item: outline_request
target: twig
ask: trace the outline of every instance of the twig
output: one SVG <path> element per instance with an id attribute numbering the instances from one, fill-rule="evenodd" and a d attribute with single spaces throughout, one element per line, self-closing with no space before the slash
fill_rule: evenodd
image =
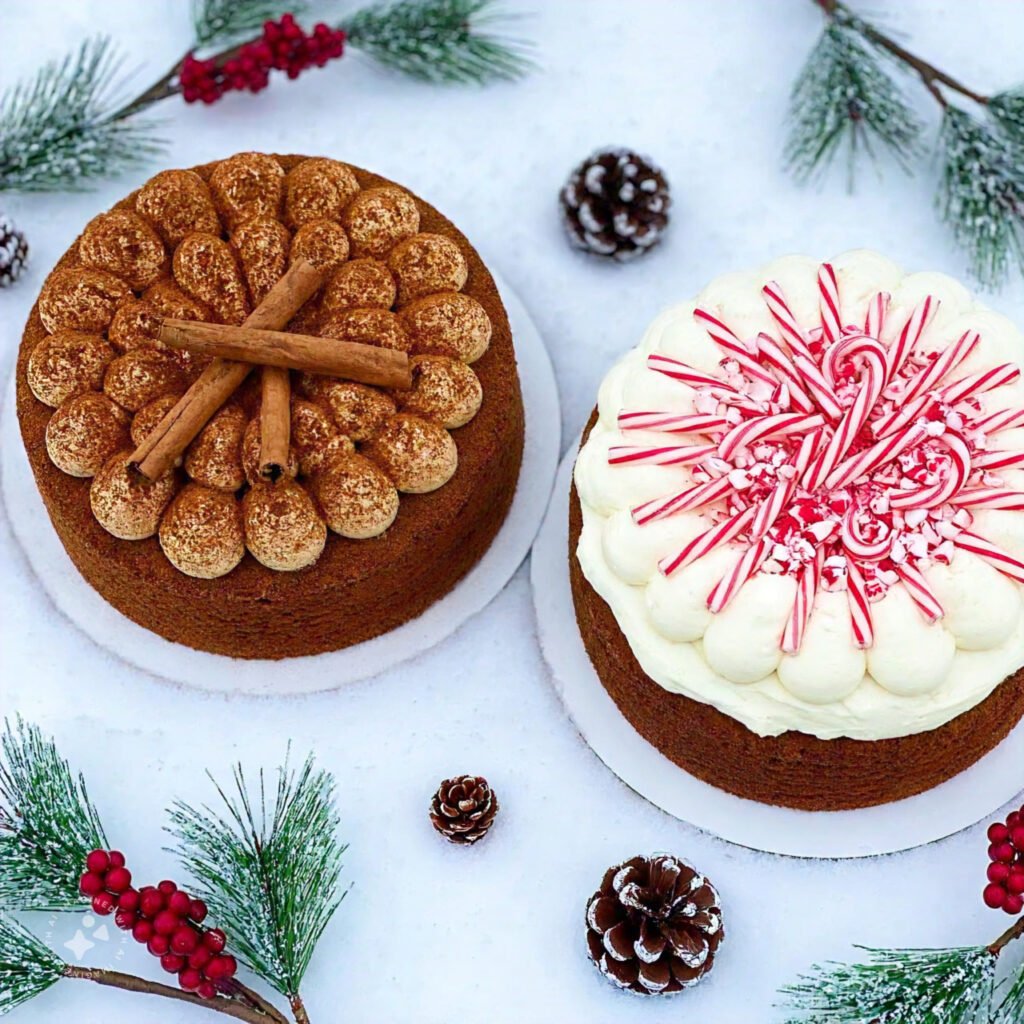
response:
<path id="1" fill-rule="evenodd" d="M 310 1024 L 310 1019 L 300 995 L 297 993 L 291 996 L 290 1001 L 292 1011 L 296 1024 Z"/>
<path id="2" fill-rule="evenodd" d="M 988 951 L 994 956 L 998 957 L 1004 948 L 1012 942 L 1024 937 L 1024 917 L 1021 917 L 997 939 L 988 947 Z"/>

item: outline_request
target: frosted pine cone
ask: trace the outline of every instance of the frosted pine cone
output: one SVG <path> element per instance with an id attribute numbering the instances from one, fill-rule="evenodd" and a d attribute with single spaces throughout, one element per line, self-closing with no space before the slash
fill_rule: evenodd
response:
<path id="1" fill-rule="evenodd" d="M 661 170 L 648 159 L 626 149 L 609 149 L 593 153 L 575 169 L 562 189 L 561 202 L 566 230 L 573 245 L 590 253 L 619 261 L 629 260 L 645 253 L 657 243 L 668 224 L 671 201 L 668 184 Z"/>
<path id="2" fill-rule="evenodd" d="M 466 775 L 452 778 L 442 782 L 431 803 L 430 817 L 435 829 L 453 843 L 466 845 L 474 843 L 485 835 L 490 828 L 499 809 L 499 802 L 484 778 Z"/>
<path id="3" fill-rule="evenodd" d="M 17 280 L 26 265 L 28 253 L 28 245 L 24 234 L 16 228 L 12 220 L 4 214 L 0 214 L 0 288 L 9 286 Z"/>
<path id="4" fill-rule="evenodd" d="M 638 994 L 671 994 L 695 985 L 710 971 L 724 934 L 718 893 L 708 880 L 685 862 L 668 854 L 657 854 L 650 857 L 638 856 L 609 869 L 587 907 L 587 937 L 590 956 L 605 976 L 616 985 Z"/>

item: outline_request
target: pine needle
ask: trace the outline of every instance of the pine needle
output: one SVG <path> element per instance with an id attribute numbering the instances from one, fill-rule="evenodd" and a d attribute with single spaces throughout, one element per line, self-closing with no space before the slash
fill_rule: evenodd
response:
<path id="1" fill-rule="evenodd" d="M 816 967 L 811 975 L 802 977 L 797 983 L 782 990 L 788 998 L 787 1008 L 797 1012 L 788 1024 L 972 1024 L 989 1024 L 996 959 L 986 948 L 968 947 L 951 949 L 907 950 L 866 949 L 870 961 L 856 964 L 830 963 Z"/>
<path id="2" fill-rule="evenodd" d="M 107 36 L 84 40 L 76 52 L 45 64 L 32 79 L 18 83 L 0 97 L 0 190 L 41 191 L 80 189 L 87 180 L 109 177 L 143 162 L 163 147 L 153 135 L 153 123 L 112 117 L 118 107 L 114 96 L 120 91 L 115 80 L 120 62 Z"/>
<path id="3" fill-rule="evenodd" d="M 176 853 L 195 880 L 214 920 L 228 933 L 230 947 L 256 975 L 287 997 L 296 995 L 319 939 L 343 898 L 339 883 L 344 847 L 337 838 L 339 820 L 334 804 L 334 779 L 328 772 L 316 770 L 311 756 L 298 773 L 290 772 L 286 764 L 280 771 L 273 805 L 268 807 L 262 771 L 254 805 L 241 766 L 234 770 L 235 794 L 229 795 L 217 786 L 225 811 L 218 813 L 205 806 L 197 810 L 181 802 L 172 807 L 170 833 L 178 840 Z"/>
<path id="4" fill-rule="evenodd" d="M 945 112 L 940 139 L 941 178 L 936 199 L 940 217 L 951 228 L 954 239 L 968 254 L 971 271 L 983 286 L 994 287 L 1004 282 L 1012 261 L 1024 267 L 1024 151 L 961 109 L 950 105 Z"/>
<path id="5" fill-rule="evenodd" d="M 11 918 L 0 914 L 0 1016 L 11 1011 L 41 993 L 62 978 L 65 963 L 33 935 Z"/>
<path id="6" fill-rule="evenodd" d="M 922 123 L 908 105 L 897 82 L 887 73 L 875 51 L 862 39 L 857 25 L 837 16 L 829 22 L 794 84 L 791 96 L 789 133 L 784 153 L 786 163 L 798 181 L 806 181 L 827 167 L 845 146 L 848 156 L 848 172 L 851 184 L 857 156 L 862 151 L 873 157 L 873 144 L 877 141 L 892 152 L 899 164 L 907 169 L 911 158 L 919 153 Z"/>
<path id="7" fill-rule="evenodd" d="M 283 13 L 290 12 L 298 17 L 307 10 L 308 4 L 302 0 L 229 0 L 192 0 L 192 20 L 196 46 L 201 47 L 229 44 L 260 31 L 265 21 L 278 19 Z"/>
<path id="8" fill-rule="evenodd" d="M 58 911 L 76 910 L 86 905 L 78 889 L 88 852 L 108 845 L 95 808 L 89 799 L 82 776 L 74 776 L 52 741 L 44 738 L 39 729 L 18 719 L 14 728 L 8 722 L 0 744 L 0 906 L 10 909 Z"/>
<path id="9" fill-rule="evenodd" d="M 1018 145 L 1024 145 L 1024 87 L 1017 87 L 997 94 L 991 97 L 987 105 L 987 110 L 996 121 L 1006 136 Z"/>
<path id="10" fill-rule="evenodd" d="M 533 66 L 529 44 L 522 40 L 485 31 L 486 27 L 507 23 L 512 18 L 492 0 L 399 0 L 393 3 L 379 4 L 357 11 L 343 23 L 349 43 L 380 63 L 409 76 L 436 83 L 456 84 L 481 84 L 498 79 L 513 80 L 523 77 Z"/>
<path id="11" fill-rule="evenodd" d="M 992 1024 L 1020 1024 L 1024 1019 L 1024 965 L 1020 965 L 1015 980 L 1010 981 L 1008 990 L 999 1005 L 992 1019 Z"/>

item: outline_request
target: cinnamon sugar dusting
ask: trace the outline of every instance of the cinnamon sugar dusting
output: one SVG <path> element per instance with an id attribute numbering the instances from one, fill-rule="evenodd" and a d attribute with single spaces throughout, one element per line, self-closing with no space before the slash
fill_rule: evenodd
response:
<path id="1" fill-rule="evenodd" d="M 372 309 L 349 309 L 333 312 L 321 310 L 321 320 L 318 333 L 322 337 L 327 337 L 401 351 L 409 351 L 410 340 L 398 316 L 388 310 Z"/>
<path id="2" fill-rule="evenodd" d="M 207 424 L 192 443 L 186 453 L 184 463 L 185 470 L 193 480 L 219 490 L 234 492 L 246 482 L 241 457 L 241 443 L 248 421 L 245 411 L 238 405 L 230 404 L 223 407 Z"/>
<path id="3" fill-rule="evenodd" d="M 141 290 L 167 273 L 167 254 L 162 241 L 150 225 L 135 213 L 122 210 L 113 210 L 96 216 L 84 229 L 79 244 L 79 255 L 84 265 L 113 273 L 127 281 L 133 289 Z"/>
<path id="4" fill-rule="evenodd" d="M 411 361 L 413 385 L 409 391 L 395 393 L 401 411 L 414 413 L 449 429 L 455 429 L 468 423 L 478 413 L 483 397 L 482 387 L 474 371 L 460 360 L 442 356 L 414 356 Z"/>
<path id="5" fill-rule="evenodd" d="M 171 393 L 157 398 L 140 408 L 135 414 L 132 420 L 130 430 L 132 444 L 136 447 L 140 446 L 149 434 L 175 405 L 180 397 L 179 393 Z"/>
<path id="6" fill-rule="evenodd" d="M 240 504 L 233 495 L 191 483 L 176 496 L 167 509 L 159 525 L 159 542 L 166 557 L 180 571 L 195 578 L 210 579 L 224 576 L 235 568 L 245 554 L 244 531 Z"/>
<path id="7" fill-rule="evenodd" d="M 272 156 L 251 152 L 243 152 L 221 161 L 214 169 L 209 180 L 209 186 L 217 209 L 229 228 L 233 228 L 245 220 L 255 216 L 278 217 L 282 201 L 285 171 Z"/>
<path id="8" fill-rule="evenodd" d="M 291 408 L 291 441 L 298 458 L 300 472 L 305 476 L 312 476 L 321 468 L 326 457 L 340 450 L 354 451 L 354 447 L 350 439 L 340 434 L 330 416 L 320 405 L 302 398 L 293 398 Z"/>
<path id="9" fill-rule="evenodd" d="M 44 285 L 39 298 L 39 315 L 46 330 L 51 333 L 61 329 L 69 329 L 102 334 L 107 329 L 119 304 L 131 297 L 131 290 L 126 282 L 109 272 L 80 267 L 54 270 Z"/>
<path id="10" fill-rule="evenodd" d="M 325 286 L 321 307 L 326 315 L 344 310 L 358 308 L 373 308 L 390 309 L 396 301 L 397 287 L 392 274 L 384 263 L 370 258 L 350 260 L 337 270 Z"/>
<path id="11" fill-rule="evenodd" d="M 444 485 L 454 474 L 457 467 L 458 455 L 455 443 L 444 428 L 414 415 L 402 413 L 390 418 L 363 447 L 362 453 L 380 466 L 394 483 L 398 490 L 409 493 L 427 493 Z"/>
<path id="12" fill-rule="evenodd" d="M 114 536 L 124 540 L 141 540 L 155 535 L 164 510 L 179 486 L 175 473 L 169 472 L 154 482 L 145 481 L 130 465 L 131 449 L 124 449 L 111 456 L 96 474 L 90 487 L 90 503 L 94 516 L 102 527 Z"/>
<path id="13" fill-rule="evenodd" d="M 310 396 L 320 400 L 329 411 L 339 431 L 356 442 L 367 440 L 397 409 L 395 402 L 390 396 L 369 386 L 347 381 L 304 374 L 301 379 L 302 385 Z"/>
<path id="14" fill-rule="evenodd" d="M 264 482 L 257 483 L 245 495 L 242 503 L 246 546 L 256 559 L 266 567 L 281 571 L 295 571 L 312 565 L 319 557 L 326 542 L 327 528 L 307 490 L 294 481 L 284 479 L 273 484 Z"/>
<path id="15" fill-rule="evenodd" d="M 350 249 L 348 238 L 343 228 L 332 220 L 312 220 L 306 222 L 296 231 L 290 247 L 289 263 L 294 263 L 302 259 L 307 260 L 320 270 L 329 271 L 342 266 L 349 257 Z"/>
<path id="16" fill-rule="evenodd" d="M 465 257 L 457 245 L 449 239 L 437 234 L 421 233 L 401 242 L 392 249 L 386 262 L 398 281 L 398 300 L 401 305 L 429 294 L 446 291 L 458 291 L 465 285 L 468 275 L 468 268 Z"/>
<path id="17" fill-rule="evenodd" d="M 114 352 L 101 335 L 67 331 L 60 331 L 42 339 L 32 351 L 27 368 L 27 379 L 32 392 L 39 400 L 52 407 L 56 407 L 73 395 L 91 391 L 99 391 L 102 387 L 105 369 L 114 356 Z"/>
<path id="18" fill-rule="evenodd" d="M 359 193 L 343 212 L 342 221 L 356 256 L 383 259 L 397 243 L 415 234 L 419 229 L 419 212 L 415 202 L 410 195 L 403 190 L 395 187 L 387 186 L 365 190 Z"/>
<path id="19" fill-rule="evenodd" d="M 128 442 L 128 416 L 119 406 L 105 395 L 90 392 L 67 399 L 48 421 L 46 432 L 46 448 L 51 461 L 64 472 L 75 477 L 92 477 L 111 455 Z"/>
<path id="20" fill-rule="evenodd" d="M 323 158 L 310 158 L 299 163 L 287 174 L 285 184 L 285 220 L 291 226 L 296 229 L 314 220 L 337 220 L 344 208 L 359 191 L 359 185 L 353 172 L 347 165 L 334 160 Z"/>
<path id="21" fill-rule="evenodd" d="M 412 302 L 400 310 L 399 316 L 410 338 L 412 352 L 416 354 L 433 354 L 449 356 L 472 364 L 485 353 L 490 342 L 492 328 L 489 317 L 478 301 L 463 293 L 445 292 L 430 295 Z"/>
<path id="22" fill-rule="evenodd" d="M 254 485 L 264 479 L 260 472 L 261 456 L 261 426 L 259 412 L 248 423 L 244 432 L 241 444 L 241 461 L 245 479 L 250 485 Z M 284 473 L 288 478 L 293 479 L 298 475 L 299 469 L 298 457 L 294 447 L 289 446 L 288 462 L 284 469 Z"/>
<path id="23" fill-rule="evenodd" d="M 334 457 L 314 482 L 314 490 L 330 528 L 339 535 L 353 539 L 366 539 L 381 535 L 394 521 L 399 511 L 399 498 L 397 490 L 385 473 L 369 460 L 357 454 Z"/>
<path id="24" fill-rule="evenodd" d="M 167 393 L 184 389 L 185 379 L 180 365 L 171 354 L 148 348 L 134 348 L 113 360 L 107 367 L 102 387 L 106 394 L 124 408 L 133 411 Z"/>
<path id="25" fill-rule="evenodd" d="M 286 268 L 291 237 L 287 229 L 276 219 L 268 217 L 254 217 L 243 223 L 231 236 L 231 245 L 235 249 L 253 301 L 258 304 L 283 274 Z"/>
<path id="26" fill-rule="evenodd" d="M 151 224 L 169 246 L 175 246 L 187 235 L 194 232 L 220 234 L 221 227 L 209 188 L 199 175 L 189 170 L 169 170 L 159 173 L 142 186 L 136 198 L 136 211 Z"/>
<path id="27" fill-rule="evenodd" d="M 229 324 L 241 324 L 251 310 L 248 293 L 233 250 L 226 242 L 214 235 L 195 233 L 186 237 L 175 251 L 173 259 L 174 278 L 185 292 L 209 306 L 218 322 Z"/>

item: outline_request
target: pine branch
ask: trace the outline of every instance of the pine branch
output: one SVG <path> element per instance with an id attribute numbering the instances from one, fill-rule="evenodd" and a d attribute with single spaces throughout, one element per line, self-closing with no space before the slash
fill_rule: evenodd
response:
<path id="1" fill-rule="evenodd" d="M 1024 1019 L 1024 967 L 1018 971 L 1015 981 L 1011 982 L 1005 996 L 999 1004 L 992 1019 L 992 1024 L 1020 1024 Z"/>
<path id="2" fill-rule="evenodd" d="M 248 35 L 259 31 L 265 21 L 278 19 L 283 13 L 292 12 L 297 18 L 309 8 L 306 0 L 192 0 L 192 20 L 196 47 L 200 48 L 236 42 Z"/>
<path id="3" fill-rule="evenodd" d="M 177 854 L 196 882 L 215 919 L 228 932 L 232 948 L 254 973 L 300 1008 L 299 989 L 318 941 L 344 896 L 338 883 L 345 847 L 337 838 L 339 819 L 334 804 L 334 781 L 328 772 L 315 770 L 311 756 L 297 774 L 282 767 L 272 805 L 268 806 L 262 772 L 255 805 L 240 766 L 234 770 L 235 794 L 229 795 L 217 785 L 225 810 L 219 813 L 205 806 L 197 810 L 181 802 L 172 808 L 170 833 L 178 840 Z"/>
<path id="4" fill-rule="evenodd" d="M 812 974 L 801 977 L 797 983 L 781 990 L 788 998 L 787 1008 L 796 1012 L 788 1024 L 923 1024 L 930 1022 L 946 1024 L 988 1024 L 993 994 L 996 959 L 987 948 L 964 948 L 929 950 L 893 950 L 867 949 L 869 962 L 852 964 L 830 963 L 815 967 Z"/>
<path id="5" fill-rule="evenodd" d="M 996 286 L 1004 281 L 1012 261 L 1024 267 L 1024 153 L 1011 142 L 959 108 L 950 106 L 945 113 L 940 140 L 942 171 L 937 200 L 940 217 L 951 228 L 955 241 L 967 251 L 972 272 L 984 286 Z"/>
<path id="6" fill-rule="evenodd" d="M 0 914 L 0 1017 L 40 994 L 62 978 L 66 964 L 26 929 L 9 917 Z"/>
<path id="7" fill-rule="evenodd" d="M 995 94 L 988 102 L 987 109 L 1007 137 L 1019 146 L 1024 146 L 1024 87 L 1018 87 Z"/>
<path id="8" fill-rule="evenodd" d="M 68 911 L 86 906 L 77 886 L 89 851 L 108 846 L 97 812 L 88 796 L 82 775 L 74 776 L 52 740 L 44 739 L 39 729 L 18 719 L 14 728 L 8 722 L 0 746 L 0 907 L 24 910 Z"/>
<path id="9" fill-rule="evenodd" d="M 17 84 L 0 97 L 0 190 L 43 191 L 80 188 L 87 179 L 111 176 L 148 159 L 162 148 L 150 122 L 120 120 L 112 115 L 116 112 L 115 95 L 121 90 L 115 80 L 120 63 L 107 36 L 83 41 L 76 52 L 44 65 L 33 79 Z"/>
<path id="10" fill-rule="evenodd" d="M 382 64 L 409 76 L 436 83 L 481 84 L 497 79 L 514 80 L 524 76 L 533 66 L 526 41 L 484 31 L 489 26 L 497 26 L 511 19 L 493 0 L 398 0 L 393 3 L 375 5 L 356 12 L 343 24 L 349 43 Z"/>

